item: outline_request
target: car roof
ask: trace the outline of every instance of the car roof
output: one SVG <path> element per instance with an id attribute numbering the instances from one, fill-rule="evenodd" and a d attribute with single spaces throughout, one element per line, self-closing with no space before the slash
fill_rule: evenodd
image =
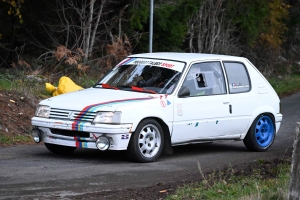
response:
<path id="1" fill-rule="evenodd" d="M 134 54 L 129 56 L 129 57 L 140 58 L 145 58 L 164 59 L 173 60 L 185 62 L 191 62 L 197 60 L 207 60 L 211 59 L 222 60 L 234 60 L 243 61 L 246 59 L 242 57 L 241 57 L 225 55 L 212 54 L 194 53 L 189 53 L 169 52 L 156 52 L 154 53 L 150 53 Z"/>

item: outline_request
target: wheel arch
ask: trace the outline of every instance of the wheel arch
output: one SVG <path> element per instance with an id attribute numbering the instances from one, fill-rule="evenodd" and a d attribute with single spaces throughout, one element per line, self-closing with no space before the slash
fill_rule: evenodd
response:
<path id="1" fill-rule="evenodd" d="M 134 129 L 130 130 L 133 132 L 135 131 L 137 126 L 143 121 L 147 119 L 153 119 L 157 121 L 160 125 L 162 127 L 164 136 L 163 153 L 166 154 L 172 154 L 173 152 L 172 146 L 171 143 L 171 132 L 169 127 L 165 122 L 164 120 L 158 117 L 153 116 L 151 117 L 146 117 L 142 119 L 135 123 L 135 125 Z"/>
<path id="2" fill-rule="evenodd" d="M 275 115 L 274 113 L 269 111 L 270 112 L 262 112 L 258 114 L 253 115 L 246 130 L 248 130 L 243 134 L 241 135 L 240 139 L 244 139 L 248 133 L 251 127 L 254 122 L 254 121 L 258 116 L 262 115 L 266 115 L 270 116 L 272 120 L 274 125 L 274 129 L 276 130 Z"/>

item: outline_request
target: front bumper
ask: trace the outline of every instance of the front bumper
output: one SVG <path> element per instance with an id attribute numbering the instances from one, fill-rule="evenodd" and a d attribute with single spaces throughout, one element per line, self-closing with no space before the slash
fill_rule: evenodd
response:
<path id="1" fill-rule="evenodd" d="M 89 122 L 82 122 L 78 124 L 73 121 L 68 121 L 52 119 L 45 118 L 33 117 L 31 121 L 33 126 L 41 131 L 41 137 L 43 142 L 66 146 L 69 146 L 81 148 L 86 148 L 97 149 L 95 142 L 99 136 L 105 136 L 109 139 L 110 143 L 109 150 L 126 150 L 131 136 L 131 130 L 132 124 L 123 124 L 119 125 L 105 124 L 92 124 Z"/>
<path id="2" fill-rule="evenodd" d="M 276 116 L 276 122 L 275 120 L 276 126 L 276 134 L 278 132 L 281 125 L 282 119 L 283 119 L 283 115 L 281 113 L 277 113 Z"/>

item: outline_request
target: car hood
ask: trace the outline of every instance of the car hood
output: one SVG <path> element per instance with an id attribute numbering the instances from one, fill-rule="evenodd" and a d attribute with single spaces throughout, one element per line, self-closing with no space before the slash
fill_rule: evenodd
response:
<path id="1" fill-rule="evenodd" d="M 141 103 L 156 98 L 157 95 L 148 93 L 144 93 L 129 91 L 116 90 L 112 89 L 92 88 L 88 88 L 80 91 L 72 92 L 57 96 L 41 101 L 39 105 L 47 105 L 53 108 L 70 110 L 74 110 L 78 111 L 85 110 L 93 111 L 93 112 L 101 110 L 106 111 L 113 111 L 117 110 L 121 106 L 135 103 Z"/>

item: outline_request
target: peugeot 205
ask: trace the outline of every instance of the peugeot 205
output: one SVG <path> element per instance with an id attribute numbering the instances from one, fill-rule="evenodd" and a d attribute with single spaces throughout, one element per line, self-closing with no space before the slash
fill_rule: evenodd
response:
<path id="1" fill-rule="evenodd" d="M 32 119 L 32 137 L 37 142 L 44 142 L 47 149 L 54 153 L 62 154 L 71 153 L 77 148 L 86 148 L 103 150 L 126 150 L 129 159 L 140 162 L 152 162 L 158 159 L 162 152 L 172 153 L 172 146 L 219 140 L 241 140 L 250 151 L 266 151 L 270 148 L 279 129 L 282 119 L 282 115 L 280 111 L 280 99 L 270 84 L 252 63 L 247 58 L 222 55 L 187 53 L 146 53 L 129 56 L 117 65 L 99 81 L 93 87 L 49 98 L 40 102 Z"/>

